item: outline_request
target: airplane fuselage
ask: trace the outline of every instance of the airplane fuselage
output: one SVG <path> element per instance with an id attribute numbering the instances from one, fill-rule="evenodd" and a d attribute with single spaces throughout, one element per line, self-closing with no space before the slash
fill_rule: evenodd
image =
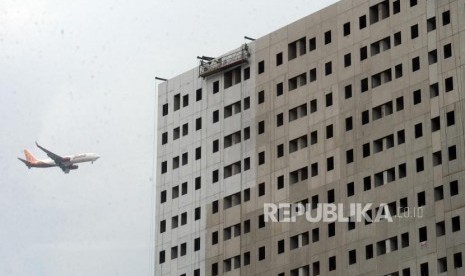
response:
<path id="1" fill-rule="evenodd" d="M 63 157 L 64 160 L 62 164 L 65 166 L 72 166 L 73 164 L 87 162 L 92 162 L 96 161 L 99 157 L 97 154 L 93 153 L 82 153 L 84 154 L 71 155 Z M 53 159 L 49 158 L 45 159 L 41 159 L 34 162 L 28 162 L 27 167 L 45 168 L 59 166 Z"/>

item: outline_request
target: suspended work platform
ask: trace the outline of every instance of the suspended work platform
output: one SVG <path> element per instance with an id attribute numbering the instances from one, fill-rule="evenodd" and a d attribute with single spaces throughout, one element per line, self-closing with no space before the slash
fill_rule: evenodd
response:
<path id="1" fill-rule="evenodd" d="M 204 78 L 227 69 L 247 62 L 250 55 L 249 50 L 247 44 L 244 44 L 238 49 L 230 53 L 220 57 L 216 58 L 207 58 L 205 57 L 200 59 L 199 71 L 199 75 Z"/>

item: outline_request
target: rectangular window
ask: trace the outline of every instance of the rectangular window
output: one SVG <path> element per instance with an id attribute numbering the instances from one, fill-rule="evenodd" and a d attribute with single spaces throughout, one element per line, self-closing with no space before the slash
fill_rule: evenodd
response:
<path id="1" fill-rule="evenodd" d="M 350 22 L 348 22 L 344 24 L 343 27 L 343 35 L 346 36 L 350 35 L 351 32 L 350 27 Z"/>
<path id="2" fill-rule="evenodd" d="M 418 71 L 420 68 L 420 58 L 418 57 L 416 57 L 412 59 L 412 72 Z"/>
<path id="3" fill-rule="evenodd" d="M 348 67 L 351 66 L 351 54 L 349 53 L 345 55 L 344 56 L 344 67 Z"/>
<path id="4" fill-rule="evenodd" d="M 281 82 L 277 84 L 276 87 L 276 96 L 280 96 L 283 95 L 283 83 Z"/>
<path id="5" fill-rule="evenodd" d="M 434 17 L 427 19 L 427 32 L 430 32 L 436 30 L 436 18 Z"/>
<path id="6" fill-rule="evenodd" d="M 452 55 L 452 48 L 450 43 L 443 46 L 445 47 L 443 47 L 444 53 L 444 59 L 450 58 Z"/>
<path id="7" fill-rule="evenodd" d="M 325 65 L 325 75 L 329 75 L 332 74 L 332 62 L 327 62 Z"/>
<path id="8" fill-rule="evenodd" d="M 414 24 L 416 25 L 411 26 L 411 39 L 414 39 L 418 37 L 419 35 L 418 24 Z"/>
<path id="9" fill-rule="evenodd" d="M 346 87 L 345 85 L 344 91 L 345 99 L 348 99 L 352 97 L 352 85 L 347 85 Z"/>
<path id="10" fill-rule="evenodd" d="M 282 64 L 283 62 L 283 53 L 281 52 L 277 54 L 276 57 L 276 65 L 278 66 Z"/>
<path id="11" fill-rule="evenodd" d="M 330 44 L 331 42 L 331 31 L 329 30 L 330 31 L 326 31 L 324 34 L 324 39 L 325 45 Z"/>
<path id="12" fill-rule="evenodd" d="M 360 30 L 365 28 L 367 25 L 366 19 L 366 15 L 362 15 L 364 16 L 360 16 L 359 19 L 359 28 Z"/>
<path id="13" fill-rule="evenodd" d="M 260 61 L 258 64 L 258 74 L 261 74 L 265 72 L 265 61 Z"/>
<path id="14" fill-rule="evenodd" d="M 443 26 L 450 24 L 450 11 L 446 11 L 442 13 L 442 20 Z"/>
<path id="15" fill-rule="evenodd" d="M 453 77 L 448 77 L 450 78 L 446 78 L 445 81 L 445 91 L 448 92 L 452 91 L 454 89 L 453 82 Z"/>
<path id="16" fill-rule="evenodd" d="M 309 51 L 312 51 L 316 49 L 316 38 L 314 37 L 310 39 L 309 40 Z"/>

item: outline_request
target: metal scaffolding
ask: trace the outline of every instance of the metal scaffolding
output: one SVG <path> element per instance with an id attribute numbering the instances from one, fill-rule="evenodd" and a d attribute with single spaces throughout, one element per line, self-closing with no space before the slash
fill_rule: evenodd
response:
<path id="1" fill-rule="evenodd" d="M 249 50 L 247 44 L 244 44 L 238 49 L 226 55 L 213 59 L 200 59 L 199 71 L 199 75 L 204 78 L 211 75 L 232 67 L 236 66 L 248 61 L 250 55 Z"/>

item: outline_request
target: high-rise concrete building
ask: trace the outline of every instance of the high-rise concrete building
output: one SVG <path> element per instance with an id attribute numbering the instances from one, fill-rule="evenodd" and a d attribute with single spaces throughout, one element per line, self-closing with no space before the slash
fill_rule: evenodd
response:
<path id="1" fill-rule="evenodd" d="M 275 276 L 334 275 L 464 275 L 463 258 L 465 251 L 465 0 L 344 0 L 214 59 L 205 56 L 199 67 L 161 83 L 158 88 L 158 115 L 156 237 L 156 275 L 271 275 Z M 375 216 L 381 203 L 387 203 L 394 220 L 350 222 L 310 222 L 302 215 L 294 222 L 264 222 L 264 203 L 298 203 L 310 203 L 307 211 L 315 216 L 319 203 L 374 203 L 368 213 Z"/>

